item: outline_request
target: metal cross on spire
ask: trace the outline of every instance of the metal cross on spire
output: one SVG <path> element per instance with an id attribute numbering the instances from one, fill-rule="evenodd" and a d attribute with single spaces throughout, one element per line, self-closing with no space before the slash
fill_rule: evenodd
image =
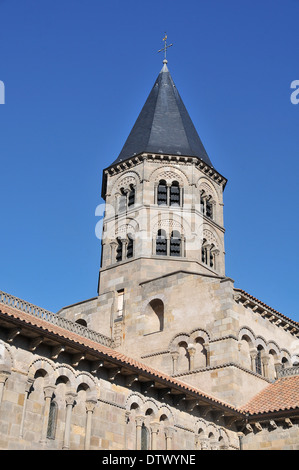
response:
<path id="1" fill-rule="evenodd" d="M 172 43 L 168 45 L 167 44 L 167 36 L 165 31 L 165 35 L 163 39 L 164 43 L 164 47 L 158 51 L 159 52 L 157 53 L 165 51 L 164 52 L 164 60 L 163 63 L 165 60 L 167 64 L 166 54 L 167 50 L 167 49 L 173 45 L 173 43 Z"/>

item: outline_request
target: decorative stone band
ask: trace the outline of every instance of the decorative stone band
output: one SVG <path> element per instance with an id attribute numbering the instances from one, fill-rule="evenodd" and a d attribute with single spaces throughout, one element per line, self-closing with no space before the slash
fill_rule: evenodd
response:
<path id="1" fill-rule="evenodd" d="M 0 291 L 0 303 L 19 310 L 38 318 L 60 327 L 108 347 L 113 347 L 114 343 L 112 339 L 94 331 L 84 326 L 70 320 L 64 318 L 55 313 L 51 312 L 2 291 Z"/>

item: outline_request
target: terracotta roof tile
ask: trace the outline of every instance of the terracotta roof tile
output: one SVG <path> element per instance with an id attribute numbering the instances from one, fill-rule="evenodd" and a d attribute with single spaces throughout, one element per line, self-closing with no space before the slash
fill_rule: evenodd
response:
<path id="1" fill-rule="evenodd" d="M 245 405 L 241 409 L 241 410 L 250 414 L 258 414 L 299 408 L 299 375 L 295 376 L 286 377 L 279 379 L 275 382 L 269 385 L 255 396 Z"/>

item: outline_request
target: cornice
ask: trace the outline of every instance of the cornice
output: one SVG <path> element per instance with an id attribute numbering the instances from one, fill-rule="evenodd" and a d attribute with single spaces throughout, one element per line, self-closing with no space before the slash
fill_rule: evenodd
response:
<path id="1" fill-rule="evenodd" d="M 234 288 L 234 300 L 239 303 L 245 307 L 251 308 L 254 312 L 258 314 L 263 318 L 269 321 L 276 326 L 282 328 L 289 333 L 296 337 L 299 337 L 299 324 L 295 321 L 282 314 L 246 292 L 242 289 Z"/>

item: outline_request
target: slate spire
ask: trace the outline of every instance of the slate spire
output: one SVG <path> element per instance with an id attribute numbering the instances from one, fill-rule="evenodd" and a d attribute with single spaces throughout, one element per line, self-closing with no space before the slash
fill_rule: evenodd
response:
<path id="1" fill-rule="evenodd" d="M 212 164 L 189 115 L 174 83 L 167 66 L 167 60 L 164 58 L 163 66 L 147 99 L 124 145 L 118 157 L 112 165 L 121 162 L 141 153 L 167 154 L 197 157 L 212 167 Z"/>

